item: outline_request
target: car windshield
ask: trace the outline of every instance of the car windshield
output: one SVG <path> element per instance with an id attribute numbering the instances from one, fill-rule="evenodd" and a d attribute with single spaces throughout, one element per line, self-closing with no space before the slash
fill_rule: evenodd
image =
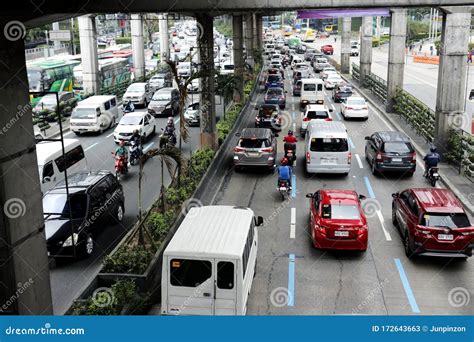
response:
<path id="1" fill-rule="evenodd" d="M 227 65 L 224 65 L 224 70 L 234 70 L 234 65 L 229 65 L 231 64 Z"/>
<path id="2" fill-rule="evenodd" d="M 327 219 L 338 219 L 345 220 L 358 220 L 361 218 L 358 206 L 354 205 L 332 203 L 334 204 L 322 204 L 322 218 Z"/>
<path id="3" fill-rule="evenodd" d="M 141 125 L 142 123 L 143 117 L 137 116 L 124 115 L 120 121 L 119 125 Z"/>
<path id="4" fill-rule="evenodd" d="M 270 142 L 266 139 L 257 139 L 241 138 L 239 142 L 239 146 L 245 148 L 261 148 L 268 147 L 270 146 Z"/>
<path id="5" fill-rule="evenodd" d="M 280 80 L 280 76 L 276 75 L 269 75 L 267 79 L 268 82 L 279 82 Z"/>
<path id="6" fill-rule="evenodd" d="M 93 108 L 75 108 L 72 114 L 72 118 L 87 119 L 93 119 L 97 117 L 97 113 L 95 109 Z"/>
<path id="7" fill-rule="evenodd" d="M 60 215 L 64 218 L 69 218 L 69 213 L 71 208 L 72 218 L 74 219 L 85 218 L 87 211 L 87 195 L 83 194 L 73 194 L 69 196 L 69 201 L 66 201 L 66 194 L 49 193 L 44 196 L 43 201 L 43 212 L 46 214 L 55 214 Z"/>
<path id="8" fill-rule="evenodd" d="M 317 110 L 319 111 L 313 111 L 311 110 L 307 112 L 307 118 L 312 119 L 324 119 L 329 118 L 329 115 L 327 111 L 323 111 Z"/>
<path id="9" fill-rule="evenodd" d="M 350 88 L 344 87 L 346 88 L 340 88 L 339 91 L 341 93 L 352 93 L 352 89 Z"/>
<path id="10" fill-rule="evenodd" d="M 127 88 L 127 92 L 143 92 L 144 90 L 144 85 L 140 84 L 132 84 Z"/>
<path id="11" fill-rule="evenodd" d="M 468 218 L 466 214 L 462 213 L 427 213 L 423 215 L 420 223 L 422 226 L 433 227 L 463 228 L 472 226 L 471 225 Z"/>
<path id="12" fill-rule="evenodd" d="M 310 150 L 314 152 L 348 152 L 348 144 L 347 139 L 343 138 L 311 138 Z"/>
<path id="13" fill-rule="evenodd" d="M 347 104 L 350 105 L 357 106 L 361 106 L 366 105 L 365 101 L 362 99 L 347 99 Z"/>
<path id="14" fill-rule="evenodd" d="M 170 101 L 171 99 L 171 93 L 161 93 L 157 92 L 153 95 L 152 100 L 157 101 Z"/>
<path id="15" fill-rule="evenodd" d="M 387 153 L 412 153 L 415 151 L 414 150 L 410 143 L 406 142 L 386 142 L 383 147 L 383 151 Z"/>
<path id="16" fill-rule="evenodd" d="M 41 99 L 38 103 L 38 104 L 41 108 L 41 104 L 45 105 L 43 106 L 51 107 L 57 105 L 56 96 L 52 95 L 46 95 L 41 98 Z"/>
<path id="17" fill-rule="evenodd" d="M 282 89 L 278 88 L 271 88 L 267 91 L 267 95 L 271 96 L 278 95 L 282 95 Z"/>

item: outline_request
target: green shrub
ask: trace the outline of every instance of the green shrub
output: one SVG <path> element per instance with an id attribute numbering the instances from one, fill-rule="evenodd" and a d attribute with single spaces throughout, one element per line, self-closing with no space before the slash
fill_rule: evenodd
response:
<path id="1" fill-rule="evenodd" d="M 130 44 L 131 42 L 131 36 L 126 36 L 124 37 L 116 37 L 115 40 L 116 44 Z"/>
<path id="2" fill-rule="evenodd" d="M 102 272 L 107 273 L 120 273 L 143 274 L 146 270 L 156 250 L 154 247 L 145 247 L 138 245 L 131 246 L 127 245 L 123 245 L 111 256 L 107 256 L 104 261 L 104 267 Z"/>

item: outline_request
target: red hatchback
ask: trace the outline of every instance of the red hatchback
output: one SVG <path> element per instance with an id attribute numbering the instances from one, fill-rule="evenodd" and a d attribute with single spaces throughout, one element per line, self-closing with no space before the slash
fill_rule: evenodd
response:
<path id="1" fill-rule="evenodd" d="M 326 190 L 317 191 L 311 194 L 307 194 L 306 197 L 310 198 L 310 225 L 312 241 L 315 248 L 323 249 L 346 250 L 353 250 L 366 251 L 368 243 L 368 230 L 367 221 L 360 202 L 366 196 L 358 195 L 355 191 L 349 190 Z"/>
<path id="2" fill-rule="evenodd" d="M 334 51 L 334 49 L 332 45 L 325 45 L 321 47 L 321 52 L 327 55 L 333 55 Z"/>
<path id="3" fill-rule="evenodd" d="M 426 188 L 412 188 L 393 194 L 392 211 L 392 222 L 398 227 L 404 242 L 405 253 L 409 257 L 416 255 L 458 257 L 471 257 L 474 241 L 474 229 L 459 200 L 448 189 Z"/>

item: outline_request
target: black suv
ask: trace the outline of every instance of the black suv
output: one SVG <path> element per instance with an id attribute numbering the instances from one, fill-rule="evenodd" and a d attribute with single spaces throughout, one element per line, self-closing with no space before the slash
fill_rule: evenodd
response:
<path id="1" fill-rule="evenodd" d="M 371 166 L 371 170 L 374 175 L 381 172 L 390 171 L 396 171 L 406 173 L 410 176 L 412 176 L 416 169 L 416 154 L 409 137 L 405 133 L 394 131 L 383 131 L 379 132 L 376 132 L 370 136 L 365 137 L 366 142 L 365 151 L 365 155 L 366 159 Z"/>
<path id="2" fill-rule="evenodd" d="M 353 92 L 351 87 L 347 85 L 342 85 L 334 88 L 333 92 L 332 97 L 335 103 L 341 102 L 345 100 L 347 98 L 353 95 Z"/>
<path id="3" fill-rule="evenodd" d="M 94 249 L 94 235 L 102 230 L 106 224 L 121 222 L 124 216 L 124 195 L 122 186 L 110 171 L 95 171 L 93 172 L 80 172 L 72 174 L 68 177 L 69 191 L 69 200 L 66 195 L 66 185 L 64 181 L 60 182 L 43 196 L 43 207 L 48 255 L 52 257 L 61 256 L 74 256 L 78 259 L 90 256 Z"/>

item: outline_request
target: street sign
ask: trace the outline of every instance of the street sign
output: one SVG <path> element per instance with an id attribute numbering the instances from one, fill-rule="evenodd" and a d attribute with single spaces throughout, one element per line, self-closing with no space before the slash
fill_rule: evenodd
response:
<path id="1" fill-rule="evenodd" d="M 49 33 L 49 40 L 54 41 L 70 41 L 71 39 L 71 35 L 69 30 L 50 30 Z"/>

